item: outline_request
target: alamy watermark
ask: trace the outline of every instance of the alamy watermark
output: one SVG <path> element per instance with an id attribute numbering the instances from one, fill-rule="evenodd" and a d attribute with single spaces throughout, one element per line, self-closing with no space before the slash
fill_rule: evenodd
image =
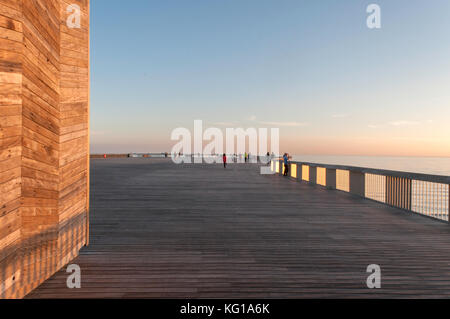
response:
<path id="1" fill-rule="evenodd" d="M 371 274 L 367 277 L 366 283 L 368 288 L 371 289 L 377 288 L 377 289 L 381 288 L 381 268 L 379 265 L 375 264 L 371 264 L 367 266 L 366 272 Z"/>
<path id="2" fill-rule="evenodd" d="M 369 15 L 366 20 L 366 24 L 369 29 L 380 29 L 381 27 L 381 9 L 379 5 L 377 4 L 371 4 L 367 6 L 366 12 L 370 14 Z"/>
<path id="3" fill-rule="evenodd" d="M 72 4 L 67 6 L 66 11 L 69 15 L 66 21 L 66 24 L 68 28 L 73 29 L 77 28 L 81 28 L 81 9 L 79 5 L 75 4 Z"/>
<path id="4" fill-rule="evenodd" d="M 262 163 L 267 164 L 271 158 L 279 155 L 279 128 L 270 128 L 270 150 L 268 143 L 269 128 L 248 128 L 245 130 L 242 128 L 226 128 L 224 133 L 221 129 L 213 127 L 203 130 L 203 124 L 202 120 L 195 120 L 193 135 L 189 129 L 181 127 L 174 129 L 171 134 L 171 140 L 178 141 L 172 148 L 171 153 L 171 157 L 174 163 L 178 164 L 183 163 L 209 163 L 207 164 L 220 163 L 223 161 L 223 155 L 231 159 L 231 162 L 239 163 L 243 154 L 248 154 L 244 162 L 255 163 Z M 270 167 L 261 167 L 261 174 L 272 174 Z M 204 147 L 203 143 L 204 141 L 210 141 Z"/>
<path id="5" fill-rule="evenodd" d="M 79 265 L 75 264 L 71 264 L 67 266 L 66 272 L 71 274 L 67 277 L 66 284 L 69 289 L 77 288 L 81 288 L 81 269 Z"/>

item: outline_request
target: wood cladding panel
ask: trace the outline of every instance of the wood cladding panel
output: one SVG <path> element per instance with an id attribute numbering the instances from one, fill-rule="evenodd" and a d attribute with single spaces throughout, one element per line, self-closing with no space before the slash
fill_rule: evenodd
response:
<path id="1" fill-rule="evenodd" d="M 0 298 L 23 297 L 66 263 L 76 256 L 80 248 L 87 243 L 88 229 L 88 176 L 89 48 L 89 1 L 37 0 L 0 0 L 0 223 Z M 67 5 L 78 4 L 81 9 L 81 28 L 67 28 Z"/>
<path id="2" fill-rule="evenodd" d="M 23 54 L 23 93 L 25 97 L 22 104 L 23 114 L 40 127 L 59 135 L 59 42 L 60 34 L 58 24 L 59 8 L 52 6 L 49 0 L 23 1 L 23 16 L 24 47 Z M 54 214 L 44 217 L 38 216 L 34 213 L 22 215 L 22 232 L 23 240 L 36 235 L 45 225 L 57 224 L 58 192 L 32 186 L 41 182 L 39 177 L 26 180 L 22 186 L 22 202 L 24 207 L 38 207 Z M 47 143 L 36 134 L 33 138 L 22 136 L 22 155 L 24 159 L 32 160 L 27 163 L 27 168 L 36 171 L 42 171 L 48 173 L 58 172 L 59 150 L 59 145 L 55 148 L 51 143 Z"/>
<path id="3" fill-rule="evenodd" d="M 19 259 L 17 247 L 20 242 L 22 224 L 20 207 L 21 187 L 21 138 L 22 133 L 21 126 L 22 101 L 21 97 L 22 83 L 22 41 L 23 37 L 22 30 L 21 8 L 16 2 L 0 0 L 0 134 L 0 237 L 0 296 L 9 297 L 11 289 L 15 284 L 15 265 Z"/>
<path id="4" fill-rule="evenodd" d="M 69 2 L 61 1 L 61 17 L 69 4 L 77 4 L 81 10 L 81 28 L 68 28 L 65 23 L 61 23 L 61 37 L 60 60 L 61 69 L 60 76 L 60 123 L 61 127 L 60 138 L 60 194 L 60 213 L 61 221 L 69 220 L 85 212 L 87 204 L 87 190 L 88 179 L 86 158 L 88 150 L 88 127 L 85 123 L 88 123 L 89 89 L 88 73 L 89 63 L 89 38 L 87 30 L 89 29 L 89 7 L 87 1 L 78 0 Z M 58 244 L 63 245 L 61 237 Z"/>

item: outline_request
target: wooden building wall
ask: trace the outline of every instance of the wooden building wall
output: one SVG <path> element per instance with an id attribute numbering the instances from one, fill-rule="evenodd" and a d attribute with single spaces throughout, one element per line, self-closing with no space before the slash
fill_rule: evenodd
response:
<path id="1" fill-rule="evenodd" d="M 0 210 L 0 298 L 22 297 L 66 264 L 77 255 L 80 248 L 88 242 L 88 165 L 89 63 L 89 0 L 0 0 Z M 81 9 L 81 28 L 69 28 L 66 23 L 68 17 L 67 6 L 77 4 Z"/>
<path id="2" fill-rule="evenodd" d="M 1 0 L 0 5 L 0 136 L 0 287 L 1 297 L 10 296 L 8 293 L 19 275 L 17 264 L 17 257 L 21 236 L 21 175 L 22 141 L 22 75 L 23 69 L 22 65 L 23 31 L 21 2 Z"/>

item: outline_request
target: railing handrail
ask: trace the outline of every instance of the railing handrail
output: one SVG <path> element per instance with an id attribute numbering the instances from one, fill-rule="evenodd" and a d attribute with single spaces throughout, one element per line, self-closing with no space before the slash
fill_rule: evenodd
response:
<path id="1" fill-rule="evenodd" d="M 298 161 L 290 161 L 290 163 L 303 165 L 307 165 L 313 167 L 321 167 L 330 169 L 334 169 L 345 170 L 364 173 L 374 174 L 411 179 L 430 182 L 441 183 L 446 184 L 450 184 L 450 176 L 429 174 L 400 171 L 363 167 L 347 165 L 343 165 L 327 164 L 317 163 Z"/>

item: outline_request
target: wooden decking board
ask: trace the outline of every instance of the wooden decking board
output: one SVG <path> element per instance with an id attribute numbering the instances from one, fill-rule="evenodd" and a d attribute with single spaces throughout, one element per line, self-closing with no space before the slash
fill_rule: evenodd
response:
<path id="1" fill-rule="evenodd" d="M 258 167 L 250 164 L 230 165 L 225 171 L 221 165 L 174 165 L 170 160 L 129 158 L 131 159 L 91 159 L 91 180 L 90 245 L 82 249 L 79 256 L 72 263 L 80 265 L 82 273 L 81 289 L 67 289 L 65 267 L 27 296 L 31 298 L 132 298 L 136 297 L 157 298 L 239 298 L 243 297 L 264 298 L 382 298 L 441 297 L 450 295 L 450 225 L 344 193 L 302 183 L 276 175 L 268 176 L 260 175 Z M 366 266 L 373 263 L 381 265 L 382 289 L 366 289 Z"/>

